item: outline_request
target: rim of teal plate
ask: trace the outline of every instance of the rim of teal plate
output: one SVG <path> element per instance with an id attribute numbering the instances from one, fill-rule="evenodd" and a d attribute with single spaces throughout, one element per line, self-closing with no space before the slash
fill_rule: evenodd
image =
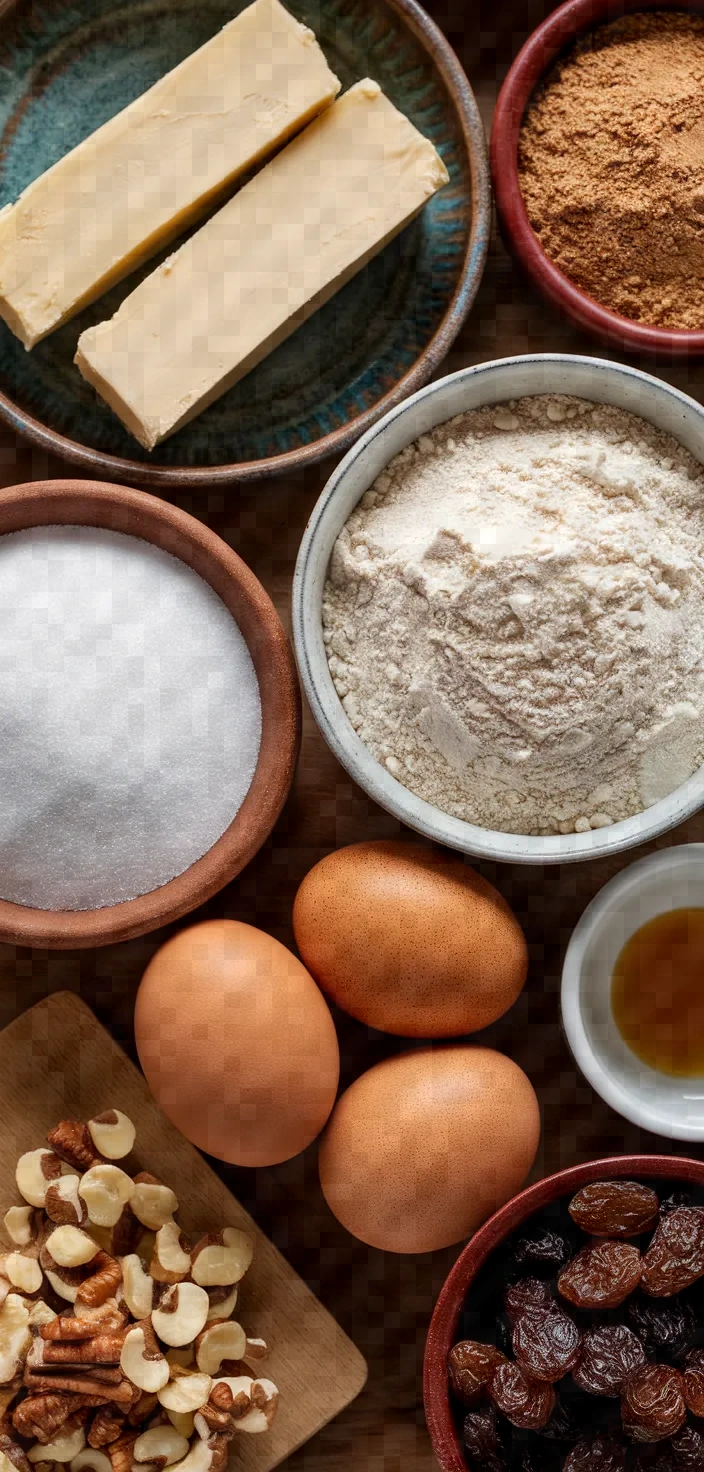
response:
<path id="1" fill-rule="evenodd" d="M 481 281 L 488 251 L 491 221 L 491 189 L 487 147 L 481 117 L 469 80 L 448 40 L 417 0 L 384 0 L 389 8 L 402 18 L 430 56 L 455 108 L 469 164 L 471 215 L 467 242 L 459 280 L 439 326 L 411 368 L 375 403 L 339 427 L 312 442 L 272 456 L 221 465 L 205 466 L 151 465 L 90 447 L 46 426 L 0 391 L 0 418 L 28 442 L 95 476 L 132 483 L 159 491 L 184 487 L 212 487 L 241 484 L 297 471 L 348 449 L 375 422 L 427 383 L 449 351 L 471 309 Z M 17 0 L 0 0 L 0 21 L 15 8 Z"/>

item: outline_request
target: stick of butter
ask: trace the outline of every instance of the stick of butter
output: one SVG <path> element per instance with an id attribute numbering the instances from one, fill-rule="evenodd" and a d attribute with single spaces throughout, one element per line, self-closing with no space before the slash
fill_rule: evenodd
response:
<path id="1" fill-rule="evenodd" d="M 151 449 L 202 411 L 278 345 L 378 252 L 449 178 L 437 150 L 384 95 L 377 84 L 367 79 L 356 84 L 307 128 L 196 233 L 127 297 L 114 317 L 82 332 L 74 362 L 145 449 Z"/>
<path id="2" fill-rule="evenodd" d="M 15 203 L 0 211 L 0 315 L 28 349 L 137 266 L 195 220 L 238 178 L 332 102 L 340 89 L 311 30 L 300 24 L 277 0 L 256 0 L 213 38 L 29 185 Z"/>

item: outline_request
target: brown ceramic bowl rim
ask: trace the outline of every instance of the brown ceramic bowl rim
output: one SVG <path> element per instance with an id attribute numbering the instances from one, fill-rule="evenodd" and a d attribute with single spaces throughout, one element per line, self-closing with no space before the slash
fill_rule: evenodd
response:
<path id="1" fill-rule="evenodd" d="M 489 169 L 483 126 L 474 94 L 462 66 L 442 32 L 416 0 L 384 0 L 391 10 L 405 23 L 434 63 L 455 109 L 470 171 L 471 215 L 467 243 L 458 282 L 440 324 L 415 363 L 382 398 L 348 422 L 319 439 L 274 456 L 216 466 L 166 466 L 152 465 L 93 449 L 46 426 L 0 391 L 0 418 L 25 439 L 89 473 L 161 490 L 186 486 L 220 486 L 240 484 L 301 469 L 334 454 L 341 454 L 373 423 L 401 401 L 427 383 L 453 344 L 472 306 L 481 279 L 488 250 L 491 219 L 491 191 Z M 0 21 L 17 1 L 0 0 Z"/>
<path id="2" fill-rule="evenodd" d="M 182 560 L 206 580 L 233 614 L 250 649 L 259 684 L 262 707 L 262 737 L 258 761 L 249 791 L 231 824 L 210 850 L 176 878 L 143 896 L 102 908 L 83 911 L 43 910 L 0 900 L 0 941 L 53 949 L 95 947 L 129 939 L 173 922 L 209 899 L 241 871 L 265 841 L 278 817 L 291 787 L 300 743 L 300 696 L 291 647 L 270 598 L 251 570 L 220 537 L 188 513 L 144 492 L 118 485 L 79 480 L 57 480 L 15 485 L 0 492 L 0 535 L 34 526 L 63 524 L 97 526 L 143 538 Z"/>
<path id="3" fill-rule="evenodd" d="M 601 1159 L 571 1167 L 545 1178 L 521 1192 L 490 1218 L 475 1234 L 463 1250 L 447 1278 L 436 1304 L 427 1336 L 424 1361 L 424 1401 L 426 1420 L 435 1456 L 443 1472 L 468 1472 L 451 1408 L 447 1375 L 447 1356 L 456 1338 L 457 1326 L 465 1299 L 475 1277 L 491 1252 L 513 1231 L 533 1214 L 561 1196 L 571 1194 L 592 1181 L 613 1178 L 676 1180 L 704 1185 L 704 1162 L 680 1156 L 643 1155 L 626 1155 Z"/>
<path id="4" fill-rule="evenodd" d="M 609 310 L 574 284 L 547 255 L 529 221 L 518 177 L 518 142 L 525 109 L 538 83 L 561 51 L 582 33 L 629 12 L 666 9 L 700 13 L 704 6 L 696 0 L 616 0 L 567 0 L 533 32 L 515 59 L 501 88 L 493 121 L 490 150 L 492 178 L 500 225 L 505 241 L 536 287 L 559 309 L 578 326 L 619 349 L 659 354 L 668 358 L 692 357 L 704 354 L 704 331 L 675 330 L 637 323 Z"/>

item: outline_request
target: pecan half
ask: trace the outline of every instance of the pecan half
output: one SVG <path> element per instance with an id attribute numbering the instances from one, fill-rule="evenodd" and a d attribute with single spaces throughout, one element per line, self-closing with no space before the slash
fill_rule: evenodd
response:
<path id="1" fill-rule="evenodd" d="M 14 1428 L 21 1436 L 47 1444 L 52 1441 L 69 1416 L 82 1405 L 81 1395 L 43 1393 L 35 1395 L 30 1395 L 15 1408 L 12 1418 Z"/>
<path id="2" fill-rule="evenodd" d="M 46 1138 L 49 1145 L 60 1158 L 79 1171 L 86 1171 L 96 1164 L 105 1162 L 96 1148 L 86 1124 L 73 1120 L 65 1120 L 58 1123 L 48 1134 Z"/>
<path id="3" fill-rule="evenodd" d="M 24 1384 L 31 1391 L 67 1392 L 85 1397 L 84 1404 L 96 1406 L 111 1403 L 126 1410 L 131 1409 L 135 1398 L 134 1387 L 126 1377 L 116 1379 L 116 1371 L 83 1369 L 80 1373 L 48 1374 L 25 1369 Z"/>
<path id="4" fill-rule="evenodd" d="M 98 1409 L 93 1417 L 87 1437 L 88 1445 L 95 1449 L 105 1447 L 118 1440 L 124 1428 L 124 1414 L 116 1410 L 111 1406 L 106 1405 Z"/>
<path id="5" fill-rule="evenodd" d="M 48 1366 L 52 1364 L 70 1366 L 97 1365 L 118 1365 L 125 1336 L 121 1334 L 98 1334 L 88 1339 L 66 1343 L 49 1340 L 43 1341 L 43 1365 Z"/>
<path id="6" fill-rule="evenodd" d="M 109 1444 L 107 1450 L 112 1466 L 112 1472 L 131 1472 L 133 1459 L 132 1449 L 139 1433 L 131 1431 L 120 1436 L 116 1441 Z"/>
<path id="7" fill-rule="evenodd" d="M 89 1265 L 94 1271 L 82 1283 L 77 1296 L 78 1301 L 90 1307 L 99 1307 L 109 1298 L 113 1297 L 122 1280 L 122 1269 L 119 1261 L 100 1250 Z"/>

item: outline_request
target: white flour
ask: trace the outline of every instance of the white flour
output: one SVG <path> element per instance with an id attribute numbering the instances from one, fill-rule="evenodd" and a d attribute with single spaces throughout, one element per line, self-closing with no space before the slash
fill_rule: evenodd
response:
<path id="1" fill-rule="evenodd" d="M 468 413 L 440 427 L 398 455 L 351 515 L 334 548 L 323 604 L 324 635 L 331 672 L 348 717 L 370 751 L 410 790 L 452 815 L 496 830 L 533 834 L 588 831 L 637 813 L 680 785 L 704 759 L 704 470 L 678 443 L 633 414 L 552 394 Z"/>

